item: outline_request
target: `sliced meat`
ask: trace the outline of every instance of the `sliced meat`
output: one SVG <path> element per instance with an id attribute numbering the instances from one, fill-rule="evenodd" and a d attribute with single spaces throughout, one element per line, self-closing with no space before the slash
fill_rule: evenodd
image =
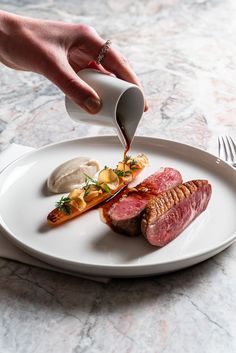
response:
<path id="1" fill-rule="evenodd" d="M 156 195 L 163 191 L 165 191 L 181 183 L 182 183 L 182 177 L 179 171 L 176 170 L 172 168 L 161 168 L 160 170 L 143 180 L 140 184 L 135 187 L 138 191 L 142 191 L 146 193 L 151 193 L 152 195 Z"/>
<path id="2" fill-rule="evenodd" d="M 116 200 L 107 204 L 103 209 L 103 217 L 110 226 L 116 231 L 132 236 L 137 235 L 141 233 L 141 216 L 149 200 L 154 197 L 160 192 L 182 183 L 182 176 L 178 171 L 172 168 L 163 168 L 147 178 L 134 188 L 126 190 L 118 201 Z"/>
<path id="3" fill-rule="evenodd" d="M 194 180 L 179 185 L 160 194 L 149 201 L 146 206 L 141 223 L 142 232 L 144 236 L 150 244 L 161 247 L 165 245 L 177 237 L 196 217 L 206 209 L 211 196 L 211 186 L 207 180 Z"/>

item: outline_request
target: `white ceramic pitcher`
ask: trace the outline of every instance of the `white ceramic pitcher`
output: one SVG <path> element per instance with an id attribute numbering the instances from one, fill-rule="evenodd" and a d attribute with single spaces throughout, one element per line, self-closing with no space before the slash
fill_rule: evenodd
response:
<path id="1" fill-rule="evenodd" d="M 144 110 L 144 97 L 142 91 L 138 86 L 114 77 L 104 74 L 99 71 L 92 69 L 83 69 L 77 75 L 88 84 L 96 91 L 102 102 L 102 106 L 99 112 L 94 115 L 85 111 L 73 102 L 67 97 L 65 99 L 66 110 L 71 118 L 76 121 L 88 124 L 98 125 L 115 128 L 122 144 L 125 148 L 131 145 L 134 135 Z"/>

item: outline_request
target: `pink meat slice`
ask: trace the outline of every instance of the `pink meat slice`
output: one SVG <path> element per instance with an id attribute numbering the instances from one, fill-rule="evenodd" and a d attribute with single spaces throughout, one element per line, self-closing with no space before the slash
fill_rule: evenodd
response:
<path id="1" fill-rule="evenodd" d="M 136 185 L 136 189 L 140 191 L 144 190 L 145 194 L 147 192 L 152 194 L 155 195 L 159 194 L 161 192 L 173 187 L 183 182 L 180 172 L 175 169 L 167 167 L 166 168 L 162 168 L 142 181 L 137 187 Z"/>
<path id="2" fill-rule="evenodd" d="M 149 243 L 155 246 L 161 247 L 167 244 L 174 239 L 199 215 L 205 210 L 211 197 L 212 189 L 207 180 L 194 180 L 179 185 L 160 194 L 149 201 L 146 206 L 141 223 L 142 233 Z"/>
<path id="3" fill-rule="evenodd" d="M 182 177 L 180 173 L 176 170 L 172 168 L 163 168 L 147 178 L 133 189 L 125 193 L 119 201 L 113 204 L 109 212 L 110 222 L 114 230 L 132 236 L 137 235 L 141 233 L 141 217 L 144 210 L 148 202 L 159 193 L 179 184 L 182 183 Z"/>

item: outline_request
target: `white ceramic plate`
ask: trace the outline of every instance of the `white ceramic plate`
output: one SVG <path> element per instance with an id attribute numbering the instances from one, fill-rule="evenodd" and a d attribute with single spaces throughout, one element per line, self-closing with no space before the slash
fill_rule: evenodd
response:
<path id="1" fill-rule="evenodd" d="M 228 165 L 214 156 L 201 150 L 183 144 L 159 139 L 143 137 L 136 137 L 132 147 L 132 156 L 144 151 L 150 159 L 150 166 L 139 176 L 136 183 L 156 171 L 161 167 L 172 167 L 181 171 L 184 181 L 195 179 L 208 179 L 212 185 L 213 193 L 207 210 L 203 213 L 174 240 L 166 246 L 159 249 L 149 245 L 143 237 L 131 238 L 115 233 L 105 224 L 100 219 L 98 210 L 93 210 L 65 224 L 55 228 L 51 228 L 46 225 L 46 216 L 60 196 L 56 195 L 47 196 L 45 185 L 47 177 L 56 166 L 69 159 L 79 156 L 87 156 L 97 159 L 102 167 L 106 165 L 113 166 L 122 158 L 122 149 L 117 137 L 109 136 L 107 137 L 97 137 L 74 140 L 51 145 L 30 153 L 19 159 L 4 170 L 0 176 L 0 223 L 8 238 L 18 246 L 28 253 L 55 266 L 85 274 L 103 276 L 140 276 L 156 274 L 177 270 L 200 262 L 216 254 L 232 244 L 236 237 L 236 172 Z"/>

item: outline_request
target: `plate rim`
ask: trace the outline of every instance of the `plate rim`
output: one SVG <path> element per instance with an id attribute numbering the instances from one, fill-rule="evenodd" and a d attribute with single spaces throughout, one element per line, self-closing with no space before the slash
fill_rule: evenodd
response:
<path id="1" fill-rule="evenodd" d="M 33 253 L 38 259 L 42 259 L 48 258 L 57 262 L 67 264 L 94 269 L 102 270 L 111 269 L 117 269 L 121 270 L 136 269 L 140 268 L 144 269 L 148 268 L 153 269 L 159 266 L 163 266 L 177 264 L 191 260 L 189 259 L 195 260 L 199 257 L 204 257 L 212 252 L 217 253 L 231 245 L 236 239 L 236 231 L 228 238 L 213 248 L 191 253 L 188 255 L 176 259 L 159 262 L 143 264 L 94 264 L 66 259 L 53 255 L 44 252 L 27 245 L 16 237 L 13 232 L 10 231 L 0 215 L 0 229 L 12 243 L 32 256 Z M 6 166 L 0 171 L 1 176 L 7 169 L 12 167 L 21 160 L 35 153 L 61 144 L 72 143 L 76 141 L 81 141 L 93 139 L 93 140 L 100 139 L 115 139 L 119 141 L 116 135 L 107 134 L 109 135 L 90 136 L 68 139 L 51 143 L 40 147 L 32 151 L 28 151 L 21 156 L 17 158 Z M 141 135 L 136 135 L 134 141 L 134 142 L 138 141 L 143 142 L 147 140 L 152 143 L 154 142 L 168 144 L 173 144 L 194 150 L 196 150 L 211 158 L 214 158 L 222 164 L 232 172 L 236 173 L 236 170 L 226 162 L 212 153 L 201 148 L 173 140 Z"/>
<path id="2" fill-rule="evenodd" d="M 8 239 L 9 234 L 12 241 L 18 247 L 26 252 L 32 256 L 32 253 L 38 254 L 44 258 L 49 258 L 56 261 L 66 263 L 94 268 L 104 269 L 111 268 L 127 269 L 148 268 L 152 268 L 158 266 L 163 266 L 177 264 L 181 262 L 185 262 L 191 259 L 196 259 L 201 256 L 205 257 L 204 256 L 214 251 L 217 253 L 221 248 L 225 249 L 236 241 L 236 231 L 233 235 L 213 249 L 209 249 L 205 251 L 198 253 L 192 253 L 189 255 L 169 261 L 165 261 L 156 263 L 141 264 L 143 265 L 137 264 L 93 264 L 84 262 L 80 262 L 61 258 L 53 255 L 47 254 L 31 247 L 23 243 L 14 237 L 14 234 L 12 237 L 12 232 L 8 231 L 0 224 L 0 230 L 6 234 Z M 39 259 L 41 257 L 36 257 Z"/>

